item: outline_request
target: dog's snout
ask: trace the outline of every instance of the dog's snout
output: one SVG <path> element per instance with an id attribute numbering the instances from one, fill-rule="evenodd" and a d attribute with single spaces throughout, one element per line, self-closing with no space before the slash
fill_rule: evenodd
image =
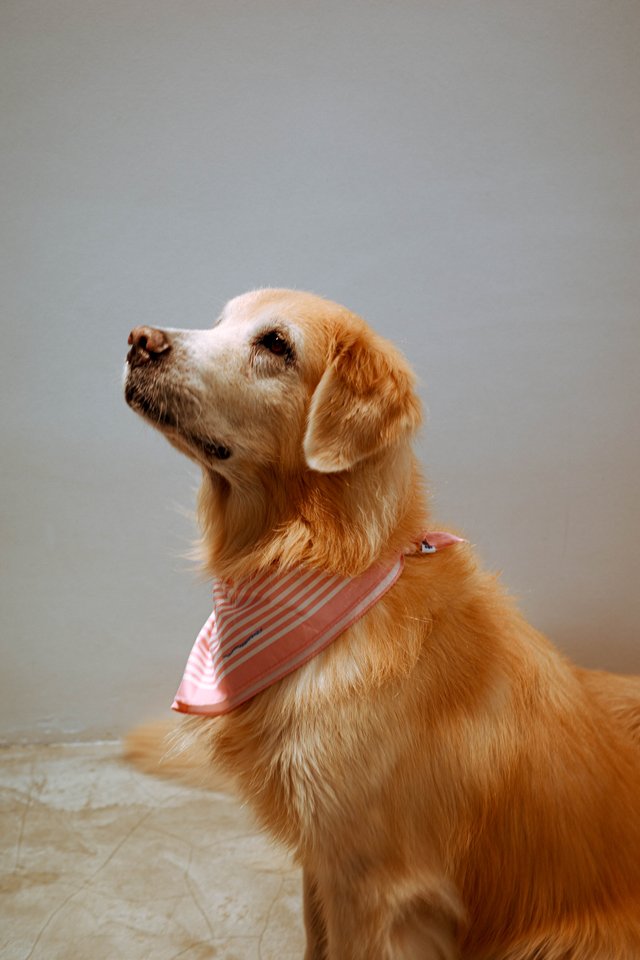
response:
<path id="1" fill-rule="evenodd" d="M 168 335 L 162 330 L 148 326 L 137 326 L 130 332 L 128 342 L 131 347 L 128 356 L 129 361 L 136 359 L 144 362 L 158 357 L 171 349 L 171 342 Z"/>

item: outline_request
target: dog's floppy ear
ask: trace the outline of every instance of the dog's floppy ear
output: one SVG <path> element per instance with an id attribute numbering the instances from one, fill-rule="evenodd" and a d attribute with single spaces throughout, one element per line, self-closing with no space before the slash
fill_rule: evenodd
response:
<path id="1" fill-rule="evenodd" d="M 337 341 L 333 359 L 316 388 L 311 400 L 304 443 L 304 451 L 307 465 L 318 472 L 331 473 L 347 470 L 372 454 L 390 446 L 415 430 L 421 422 L 420 404 L 414 390 L 414 377 L 406 360 L 387 342 L 366 330 Z"/>

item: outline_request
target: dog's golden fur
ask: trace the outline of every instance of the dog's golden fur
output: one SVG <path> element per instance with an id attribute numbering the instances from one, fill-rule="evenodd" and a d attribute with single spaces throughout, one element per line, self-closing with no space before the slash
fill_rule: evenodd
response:
<path id="1" fill-rule="evenodd" d="M 182 742 L 227 774 L 266 830 L 289 846 L 304 870 L 307 960 L 451 960 L 637 960 L 640 956 L 640 680 L 577 669 L 524 620 L 493 577 L 478 569 L 470 546 L 461 545 L 429 557 L 408 557 L 402 577 L 375 607 L 308 665 L 222 718 L 190 717 L 182 724 Z M 196 413 L 161 425 L 172 442 L 202 464 L 204 479 L 199 501 L 205 565 L 215 576 L 240 577 L 270 565 L 306 564 L 355 575 L 383 556 L 395 555 L 430 523 L 421 477 L 409 445 L 421 415 L 406 360 L 345 309 L 310 295 L 269 289 L 240 297 L 226 307 L 215 386 L 201 376 L 191 386 Z M 180 397 L 180 382 L 197 350 L 170 332 L 174 355 L 163 371 L 149 362 L 129 372 L 128 400 Z M 192 437 L 194 423 L 204 423 L 209 395 L 232 455 L 222 462 L 208 459 Z M 295 340 L 295 363 L 253 355 L 265 321 Z M 151 764 L 158 743 L 133 737 L 129 745 L 139 762 Z M 221 405 L 237 384 L 239 413 L 230 432 Z M 244 373 L 237 379 L 231 360 L 234 337 Z M 264 360 L 269 393 L 254 372 Z M 219 349 L 207 346 L 203 364 Z M 152 401 L 144 411 L 154 421 Z"/>

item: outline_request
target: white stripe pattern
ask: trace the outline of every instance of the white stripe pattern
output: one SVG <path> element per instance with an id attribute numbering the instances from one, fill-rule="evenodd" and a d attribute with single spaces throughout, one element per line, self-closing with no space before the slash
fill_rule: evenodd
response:
<path id="1" fill-rule="evenodd" d="M 393 565 L 372 568 L 359 577 L 347 578 L 304 568 L 282 574 L 273 573 L 235 587 L 221 580 L 214 582 L 213 597 L 214 609 L 198 636 L 188 660 L 173 706 L 177 711 L 213 715 L 227 712 L 296 669 L 326 646 L 373 605 L 396 580 L 402 571 L 404 561 L 401 556 Z"/>

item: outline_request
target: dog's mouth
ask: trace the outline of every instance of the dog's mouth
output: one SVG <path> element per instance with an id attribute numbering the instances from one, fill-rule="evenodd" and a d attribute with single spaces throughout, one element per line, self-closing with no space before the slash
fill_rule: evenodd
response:
<path id="1" fill-rule="evenodd" d="M 167 405 L 152 401 L 144 392 L 140 390 L 133 381 L 129 372 L 125 385 L 125 399 L 127 403 L 133 410 L 152 422 L 153 426 L 177 429 L 177 420 Z"/>
<path id="2" fill-rule="evenodd" d="M 231 457 L 231 449 L 216 438 L 202 435 L 189 429 L 182 423 L 174 410 L 174 406 L 184 407 L 184 403 L 171 404 L 171 399 L 158 392 L 157 384 L 151 397 L 147 383 L 139 383 L 132 366 L 128 365 L 124 390 L 126 403 L 137 413 L 166 435 L 170 441 L 188 455 L 207 462 L 227 460 Z"/>

